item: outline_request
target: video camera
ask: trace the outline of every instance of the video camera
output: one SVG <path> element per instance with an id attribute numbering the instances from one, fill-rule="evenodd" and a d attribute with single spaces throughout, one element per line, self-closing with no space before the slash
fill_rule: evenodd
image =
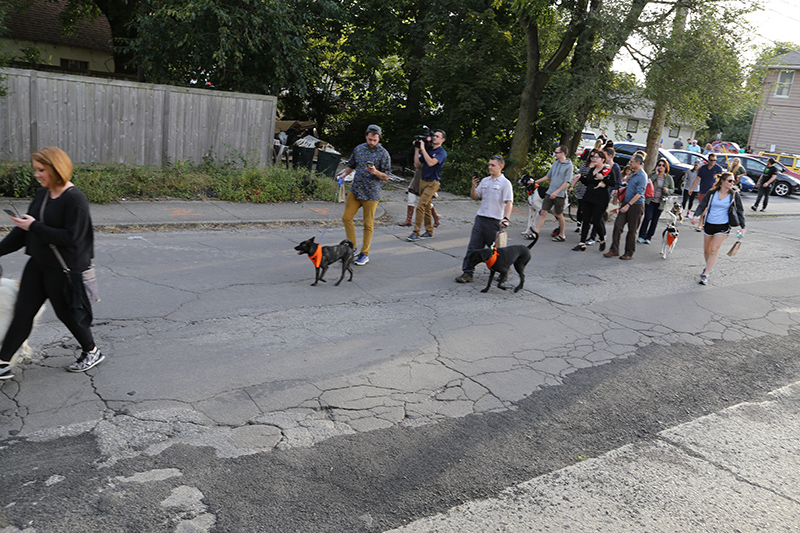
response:
<path id="1" fill-rule="evenodd" d="M 432 139 L 435 132 L 427 126 L 422 126 L 423 134 L 417 135 L 414 138 L 412 143 L 415 147 L 420 148 L 423 142 L 426 150 L 427 151 L 431 151 L 433 147 Z"/>

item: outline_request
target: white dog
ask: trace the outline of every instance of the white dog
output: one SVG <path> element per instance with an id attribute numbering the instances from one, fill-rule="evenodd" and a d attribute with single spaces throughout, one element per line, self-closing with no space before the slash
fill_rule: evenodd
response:
<path id="1" fill-rule="evenodd" d="M 14 310 L 18 295 L 19 287 L 19 281 L 9 279 L 0 277 L 0 345 L 4 339 L 14 315 Z M 31 358 L 33 351 L 26 340 L 18 351 L 14 355 L 11 361 L 12 367 L 21 360 L 26 360 Z M 35 318 L 37 318 L 43 313 L 45 306 L 42 306 Z M 0 276 L 2 275 L 2 268 L 0 268 Z"/>

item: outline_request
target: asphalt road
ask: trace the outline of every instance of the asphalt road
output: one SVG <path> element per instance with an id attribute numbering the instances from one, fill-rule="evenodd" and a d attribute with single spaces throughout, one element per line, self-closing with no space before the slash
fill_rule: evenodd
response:
<path id="1" fill-rule="evenodd" d="M 83 376 L 64 372 L 76 345 L 48 310 L 30 340 L 42 354 L 24 366 L 20 376 L 0 388 L 1 531 L 384 531 L 472 500 L 498 495 L 503 489 L 630 444 L 652 443 L 661 431 L 742 402 L 764 400 L 769 392 L 800 380 L 797 356 L 800 289 L 796 272 L 800 219 L 753 219 L 739 255 L 722 258 L 707 288 L 696 283 L 703 264 L 700 235 L 686 227 L 674 255 L 663 261 L 653 248 L 640 246 L 633 262 L 605 259 L 594 249 L 581 254 L 545 239 L 534 247 L 525 288 L 518 295 L 494 288 L 484 295 L 485 269 L 470 286 L 454 284 L 469 233 L 467 220 L 449 220 L 432 239 L 419 244 L 405 243 L 406 228 L 377 227 L 369 265 L 357 268 L 353 283 L 311 285 L 314 267 L 292 250 L 294 244 L 320 232 L 319 227 L 98 235 L 97 246 L 103 301 L 96 308 L 95 336 L 109 360 Z M 5 275 L 17 278 L 25 258 L 19 254 L 3 259 Z M 343 239 L 341 228 L 330 228 L 326 242 Z"/>

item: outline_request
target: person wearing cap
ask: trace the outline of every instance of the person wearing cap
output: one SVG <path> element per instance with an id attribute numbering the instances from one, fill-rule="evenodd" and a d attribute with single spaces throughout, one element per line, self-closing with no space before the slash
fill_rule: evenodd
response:
<path id="1" fill-rule="evenodd" d="M 624 199 L 619 208 L 613 231 L 611 247 L 604 257 L 613 257 L 619 255 L 619 250 L 621 235 L 627 224 L 628 228 L 625 245 L 625 253 L 619 258 L 623 260 L 632 260 L 635 251 L 636 235 L 643 216 L 647 176 L 643 169 L 644 159 L 644 154 L 638 151 L 631 157 L 629 164 L 632 169 L 632 173 L 627 182 Z"/>
<path id="2" fill-rule="evenodd" d="M 366 142 L 357 146 L 354 150 L 341 176 L 344 177 L 355 172 L 350 192 L 347 197 L 342 218 L 347 238 L 356 245 L 357 241 L 353 219 L 359 209 L 363 209 L 363 240 L 360 252 L 354 261 L 355 265 L 365 265 L 369 260 L 370 245 L 372 239 L 375 214 L 380 197 L 380 193 L 383 183 L 389 180 L 389 173 L 391 169 L 391 159 L 387 150 L 380 144 L 381 128 L 376 125 L 369 125 L 365 134 Z"/>
<path id="3" fill-rule="evenodd" d="M 700 146 L 697 145 L 697 139 L 693 139 L 689 145 L 687 146 L 687 150 L 696 153 L 701 153 L 702 150 Z"/>
<path id="4" fill-rule="evenodd" d="M 65 287 L 69 282 L 52 246 L 56 246 L 68 268 L 74 272 L 82 272 L 88 269 L 94 256 L 94 235 L 87 197 L 71 181 L 73 165 L 68 155 L 57 147 L 47 147 L 31 155 L 35 177 L 42 186 L 30 204 L 27 214 L 10 217 L 15 227 L 0 243 L 0 257 L 24 248 L 29 258 L 23 271 L 13 318 L 0 350 L 0 380 L 12 378 L 11 359 L 30 334 L 35 316 L 48 299 L 56 315 L 74 336 L 82 350 L 81 356 L 66 369 L 72 372 L 85 372 L 105 359 L 95 344 L 90 327 L 91 316 L 87 320 L 79 320 L 73 312 L 73 307 L 65 294 Z M 76 285 L 73 290 L 84 290 Z"/>
<path id="5" fill-rule="evenodd" d="M 447 137 L 443 130 L 436 130 L 431 139 L 432 147 L 430 154 L 425 147 L 425 143 L 419 140 L 415 142 L 414 166 L 422 170 L 419 183 L 419 198 L 416 209 L 414 229 L 407 239 L 410 243 L 425 238 L 433 238 L 434 223 L 432 213 L 432 199 L 438 190 L 440 185 L 442 168 L 447 158 L 447 153 L 442 146 Z M 424 223 L 426 231 L 421 235 L 419 234 Z"/>

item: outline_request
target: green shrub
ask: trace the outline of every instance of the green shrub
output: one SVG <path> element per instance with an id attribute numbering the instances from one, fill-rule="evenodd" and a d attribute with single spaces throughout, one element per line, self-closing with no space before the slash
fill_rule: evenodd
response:
<path id="1" fill-rule="evenodd" d="M 218 199 L 232 201 L 261 203 L 290 201 L 317 200 L 335 201 L 338 184 L 332 179 L 304 169 L 298 170 L 273 167 L 267 168 L 249 168 L 215 167 L 210 164 L 197 165 L 181 162 L 162 168 L 92 165 L 76 167 L 72 180 L 86 195 L 91 203 L 105 203 L 126 199 L 178 198 L 183 199 Z M 32 197 L 39 188 L 29 165 L 4 163 L 0 168 L 0 195 L 8 197 Z"/>
<path id="2" fill-rule="evenodd" d="M 25 165 L 17 163 L 0 162 L 0 196 L 7 197 L 21 198 L 32 197 L 40 187 L 39 183 L 34 177 L 32 168 L 30 164 Z"/>

